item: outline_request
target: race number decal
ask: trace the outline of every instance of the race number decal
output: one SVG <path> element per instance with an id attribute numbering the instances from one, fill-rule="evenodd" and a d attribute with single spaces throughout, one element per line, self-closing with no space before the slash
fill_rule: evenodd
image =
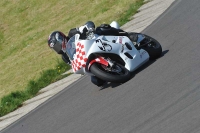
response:
<path id="1" fill-rule="evenodd" d="M 97 46 L 101 49 L 99 50 L 106 51 L 111 51 L 112 50 L 112 46 L 104 42 L 103 42 L 99 39 L 95 41 L 97 42 L 95 43 L 99 43 L 103 46 Z"/>

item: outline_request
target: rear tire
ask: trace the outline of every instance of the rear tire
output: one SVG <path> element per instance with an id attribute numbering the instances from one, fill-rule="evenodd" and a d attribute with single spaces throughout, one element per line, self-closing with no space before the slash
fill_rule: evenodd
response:
<path id="1" fill-rule="evenodd" d="M 138 45 L 134 46 L 139 50 L 139 49 L 143 49 L 148 52 L 148 53 L 150 57 L 150 59 L 155 59 L 161 56 L 162 52 L 162 48 L 159 42 L 155 39 L 147 35 L 143 34 L 141 34 L 145 36 L 145 38 L 140 45 L 141 46 L 136 46 Z M 137 42 L 138 38 L 138 35 L 141 33 L 129 32 L 128 31 L 128 35 L 129 39 L 134 43 Z M 151 39 L 151 42 L 146 45 L 146 43 L 150 41 Z"/>
<path id="2" fill-rule="evenodd" d="M 161 56 L 162 52 L 162 48 L 159 42 L 155 39 L 149 36 L 145 35 L 145 37 L 152 40 L 150 43 L 143 47 L 141 48 L 147 51 L 150 57 L 149 59 L 151 60 L 156 59 Z"/>
<path id="3" fill-rule="evenodd" d="M 161 56 L 162 52 L 162 48 L 159 42 L 155 39 L 149 36 L 145 35 L 145 36 L 147 39 L 151 39 L 152 41 L 150 43 L 143 47 L 141 48 L 147 51 L 150 57 L 150 60 L 155 59 Z"/>
<path id="4" fill-rule="evenodd" d="M 90 71 L 97 77 L 105 81 L 118 83 L 122 83 L 128 81 L 130 78 L 130 74 L 129 70 L 128 70 L 123 66 L 119 64 L 116 63 L 115 65 L 116 69 L 120 69 L 122 71 L 119 73 L 111 72 L 107 70 L 105 70 L 102 66 L 102 64 L 97 63 L 93 63 L 91 67 L 90 66 Z"/>

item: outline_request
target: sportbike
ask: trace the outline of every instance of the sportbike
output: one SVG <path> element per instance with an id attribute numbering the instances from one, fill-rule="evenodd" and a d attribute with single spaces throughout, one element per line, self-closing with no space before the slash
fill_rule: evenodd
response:
<path id="1" fill-rule="evenodd" d="M 119 29 L 117 22 L 114 22 L 108 25 L 102 27 L 98 27 L 97 31 L 92 31 L 87 33 L 86 39 L 80 39 L 80 35 L 77 34 L 70 38 L 66 46 L 66 53 L 69 57 L 71 61 L 71 65 L 74 73 L 77 74 L 87 74 L 96 78 L 91 81 L 98 86 L 102 86 L 104 82 L 111 82 L 122 83 L 128 81 L 130 78 L 130 73 L 134 71 L 141 66 L 151 59 L 155 59 L 159 57 L 162 53 L 162 48 L 159 42 L 153 38 L 144 34 L 131 32 L 120 32 L 114 29 Z M 106 33 L 104 34 L 105 29 Z"/>

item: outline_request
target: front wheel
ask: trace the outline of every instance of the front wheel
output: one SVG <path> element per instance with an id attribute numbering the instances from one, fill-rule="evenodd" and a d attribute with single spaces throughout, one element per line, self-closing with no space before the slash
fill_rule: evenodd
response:
<path id="1" fill-rule="evenodd" d="M 118 83 L 122 83 L 128 81 L 130 78 L 130 71 L 125 68 L 124 66 L 117 63 L 114 64 L 111 68 L 107 67 L 104 65 L 97 63 L 92 63 L 94 64 L 90 67 L 90 71 L 97 77 L 105 81 Z"/>

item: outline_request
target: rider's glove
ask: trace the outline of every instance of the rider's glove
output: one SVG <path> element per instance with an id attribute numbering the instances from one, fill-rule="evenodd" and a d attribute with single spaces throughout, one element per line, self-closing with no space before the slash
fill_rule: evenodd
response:
<path id="1" fill-rule="evenodd" d="M 86 25 L 79 27 L 78 29 L 81 34 L 88 32 L 88 29 Z"/>
<path id="2" fill-rule="evenodd" d="M 89 32 L 93 32 L 95 30 L 94 27 L 88 27 L 88 25 L 82 25 L 84 26 L 80 26 L 78 29 L 81 34 Z"/>

